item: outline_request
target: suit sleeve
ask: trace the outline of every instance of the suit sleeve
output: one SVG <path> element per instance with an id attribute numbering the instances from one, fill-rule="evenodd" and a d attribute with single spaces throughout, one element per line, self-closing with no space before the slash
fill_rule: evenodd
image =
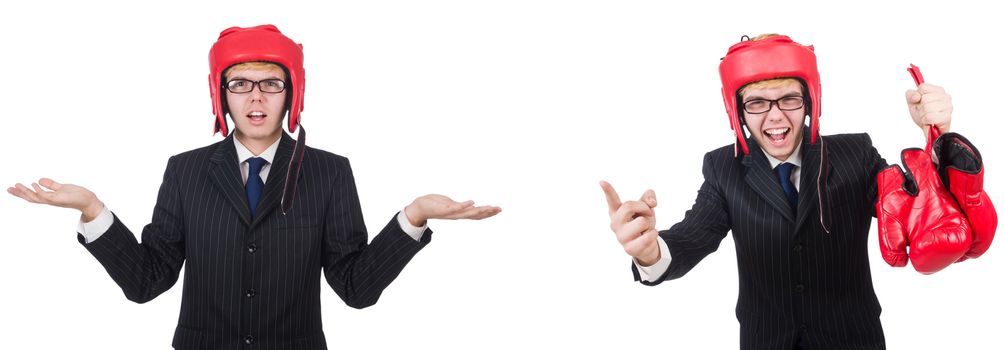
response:
<path id="1" fill-rule="evenodd" d="M 324 243 L 322 259 L 325 278 L 331 287 L 347 305 L 356 308 L 363 308 L 375 304 L 383 291 L 400 273 L 406 265 L 431 239 L 431 228 L 417 241 L 402 230 L 395 215 L 373 240 L 367 245 L 368 237 L 351 168 L 347 160 L 341 159 L 345 163 L 339 165 L 340 170 L 336 177 L 331 200 L 332 204 L 324 223 Z"/>
<path id="2" fill-rule="evenodd" d="M 144 227 L 142 233 L 142 243 L 138 243 L 134 234 L 115 216 L 112 225 L 100 237 L 89 243 L 85 243 L 85 238 L 78 234 L 78 241 L 97 259 L 123 291 L 127 299 L 139 303 L 144 303 L 156 297 L 173 286 L 177 281 L 185 256 L 182 208 L 177 180 L 174 158 L 169 161 L 159 192 L 151 223 Z"/>
<path id="3" fill-rule="evenodd" d="M 878 189 L 877 176 L 879 172 L 888 167 L 888 163 L 881 156 L 871 142 L 870 138 L 867 134 L 863 134 L 861 138 L 861 143 L 863 144 L 864 154 L 862 163 L 867 174 L 867 191 L 865 192 L 867 196 L 867 202 L 873 209 L 877 203 L 878 193 Z M 871 215 L 875 216 L 878 214 L 873 210 Z"/>
<path id="4" fill-rule="evenodd" d="M 717 250 L 721 241 L 731 228 L 729 215 L 724 197 L 718 183 L 719 170 L 715 167 L 713 153 L 708 153 L 704 160 L 703 171 L 705 180 L 700 189 L 694 204 L 691 209 L 687 211 L 682 221 L 672 226 L 669 230 L 660 231 L 659 237 L 665 241 L 672 258 L 666 271 L 658 278 L 652 281 L 646 281 L 641 279 L 636 267 L 632 263 L 632 269 L 636 281 L 646 285 L 657 285 L 663 281 L 679 278 L 688 272 L 707 255 Z"/>

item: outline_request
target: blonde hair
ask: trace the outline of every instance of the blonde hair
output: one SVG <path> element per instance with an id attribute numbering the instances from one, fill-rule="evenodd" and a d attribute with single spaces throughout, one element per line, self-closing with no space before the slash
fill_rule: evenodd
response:
<path id="1" fill-rule="evenodd" d="M 249 62 L 244 62 L 232 65 L 225 70 L 223 74 L 224 79 L 229 78 L 230 73 L 235 71 L 248 70 L 276 70 L 282 73 L 283 79 L 286 79 L 285 72 L 283 68 L 279 65 L 275 63 L 270 62 L 258 61 L 253 61 Z"/>
<path id="2" fill-rule="evenodd" d="M 751 83 L 748 84 L 739 89 L 739 96 L 744 96 L 745 92 L 749 89 L 763 89 L 778 88 L 788 86 L 792 84 L 796 84 L 801 86 L 801 82 L 799 79 L 791 78 L 778 78 L 774 79 L 763 80 Z"/>
<path id="3" fill-rule="evenodd" d="M 764 34 L 760 34 L 748 40 L 751 41 L 756 41 L 766 39 L 771 37 L 780 36 L 781 36 L 781 34 L 773 33 L 766 33 Z"/>

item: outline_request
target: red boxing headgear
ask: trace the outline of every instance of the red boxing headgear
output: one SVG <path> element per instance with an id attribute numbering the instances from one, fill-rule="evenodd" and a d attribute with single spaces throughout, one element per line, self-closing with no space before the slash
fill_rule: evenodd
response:
<path id="1" fill-rule="evenodd" d="M 225 137 L 229 133 L 223 109 L 222 92 L 222 73 L 233 64 L 256 61 L 276 63 L 286 69 L 291 86 L 291 103 L 287 106 L 289 115 L 288 128 L 292 134 L 299 124 L 299 115 L 303 108 L 303 99 L 305 82 L 302 45 L 294 42 L 282 34 L 274 25 L 262 25 L 248 28 L 232 27 L 221 32 L 218 39 L 209 52 L 209 63 L 210 67 L 209 82 L 214 114 L 217 118 L 214 133 L 220 130 Z"/>
<path id="2" fill-rule="evenodd" d="M 737 140 L 736 155 L 740 146 L 744 154 L 749 153 L 739 116 L 741 105 L 738 100 L 738 91 L 747 84 L 763 80 L 779 78 L 796 78 L 802 80 L 808 91 L 811 133 L 811 142 L 815 143 L 818 135 L 821 98 L 820 80 L 813 46 L 804 46 L 793 41 L 787 36 L 777 35 L 754 41 L 744 40 L 730 47 L 727 54 L 721 61 L 719 69 L 722 82 L 722 95 L 731 126 L 735 133 Z"/>

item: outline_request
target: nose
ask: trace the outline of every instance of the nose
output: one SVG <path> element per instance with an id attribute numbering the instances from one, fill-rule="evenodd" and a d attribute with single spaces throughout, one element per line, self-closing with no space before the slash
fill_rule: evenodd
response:
<path id="1" fill-rule="evenodd" d="M 249 96 L 252 101 L 261 101 L 264 94 L 261 90 L 259 85 L 258 84 L 254 84 L 250 92 L 248 92 Z"/>
<path id="2" fill-rule="evenodd" d="M 765 112 L 766 115 L 766 119 L 773 120 L 779 120 L 785 116 L 785 112 L 781 110 L 778 103 L 771 103 L 767 112 Z"/>

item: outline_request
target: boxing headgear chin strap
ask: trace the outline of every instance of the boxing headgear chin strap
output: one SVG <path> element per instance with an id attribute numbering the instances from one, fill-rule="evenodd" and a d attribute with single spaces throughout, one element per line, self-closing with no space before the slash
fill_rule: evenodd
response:
<path id="1" fill-rule="evenodd" d="M 745 155 L 749 153 L 740 116 L 742 106 L 738 98 L 738 91 L 745 85 L 759 81 L 778 78 L 797 78 L 803 82 L 808 93 L 811 133 L 811 142 L 815 143 L 818 136 L 821 98 L 820 79 L 812 46 L 804 46 L 793 41 L 787 36 L 777 35 L 754 41 L 744 40 L 730 47 L 726 55 L 721 61 L 719 69 L 722 82 L 722 94 L 730 125 L 736 135 L 736 156 L 740 147 Z"/>
<path id="2" fill-rule="evenodd" d="M 216 118 L 215 132 L 220 132 L 227 137 L 228 130 L 223 109 L 223 72 L 234 64 L 257 61 L 275 63 L 286 69 L 290 83 L 291 97 L 288 112 L 288 130 L 292 133 L 299 129 L 297 139 L 286 175 L 281 204 L 283 215 L 291 209 L 296 191 L 298 176 L 302 162 L 305 148 L 305 132 L 303 127 L 298 124 L 303 105 L 305 83 L 302 45 L 296 43 L 284 35 L 274 25 L 261 25 L 247 28 L 231 27 L 221 32 L 217 41 L 212 47 L 209 54 L 209 63 L 210 67 L 209 82 L 214 114 Z"/>
<path id="3" fill-rule="evenodd" d="M 295 132 L 299 124 L 300 113 L 303 109 L 303 103 L 305 82 L 302 45 L 296 43 L 284 35 L 274 25 L 262 25 L 248 28 L 232 27 L 221 32 L 217 41 L 212 47 L 209 53 L 210 72 L 208 77 L 214 115 L 216 119 L 214 132 L 220 132 L 225 136 L 229 135 L 223 107 L 223 72 L 234 64 L 257 61 L 274 63 L 284 67 L 289 76 L 291 95 L 289 108 L 288 129 L 291 133 Z"/>

